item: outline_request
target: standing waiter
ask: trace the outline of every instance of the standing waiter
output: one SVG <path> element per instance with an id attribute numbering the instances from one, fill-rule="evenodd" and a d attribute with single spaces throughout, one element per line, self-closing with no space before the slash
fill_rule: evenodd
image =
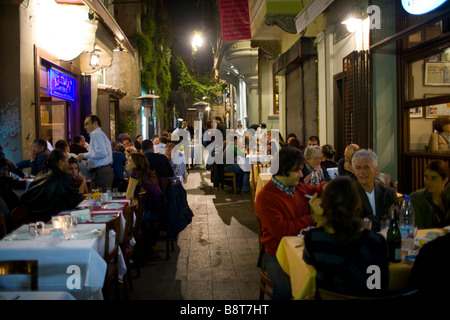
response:
<path id="1" fill-rule="evenodd" d="M 90 147 L 88 153 L 80 153 L 78 156 L 78 162 L 82 159 L 88 159 L 88 168 L 92 174 L 91 184 L 91 188 L 102 188 L 105 193 L 107 188 L 112 188 L 114 176 L 112 168 L 112 150 L 110 141 L 101 129 L 101 123 L 99 118 L 95 115 L 89 115 L 84 122 L 84 128 L 89 133 L 90 139 Z"/>

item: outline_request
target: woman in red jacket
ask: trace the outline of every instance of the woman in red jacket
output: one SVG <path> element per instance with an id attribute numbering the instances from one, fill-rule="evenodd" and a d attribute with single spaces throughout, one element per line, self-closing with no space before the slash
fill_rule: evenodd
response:
<path id="1" fill-rule="evenodd" d="M 255 203 L 255 210 L 261 223 L 261 242 L 264 248 L 264 252 L 262 256 L 262 267 L 268 274 L 273 284 L 273 289 L 272 300 L 291 299 L 291 288 L 289 276 L 283 271 L 276 258 L 276 252 L 281 239 L 285 236 L 293 236 L 298 234 L 303 229 L 314 225 L 314 222 L 310 215 L 309 198 L 304 195 L 313 195 L 321 192 L 324 182 L 319 186 L 306 185 L 298 181 L 302 176 L 302 170 L 305 162 L 302 153 L 299 149 L 291 147 L 285 147 L 279 151 L 279 170 L 272 178 L 270 182 L 265 185 L 258 194 Z"/>

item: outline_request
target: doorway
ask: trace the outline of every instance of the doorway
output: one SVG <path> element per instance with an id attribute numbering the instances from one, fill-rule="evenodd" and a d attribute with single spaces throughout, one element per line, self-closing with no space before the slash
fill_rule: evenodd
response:
<path id="1" fill-rule="evenodd" d="M 38 129 L 39 137 L 44 139 L 50 142 L 52 146 L 59 140 L 63 139 L 63 140 L 67 141 L 67 139 L 70 134 L 70 128 L 68 128 L 68 114 L 71 113 L 67 111 L 69 107 L 67 101 L 42 101 L 39 107 L 39 127 Z"/>

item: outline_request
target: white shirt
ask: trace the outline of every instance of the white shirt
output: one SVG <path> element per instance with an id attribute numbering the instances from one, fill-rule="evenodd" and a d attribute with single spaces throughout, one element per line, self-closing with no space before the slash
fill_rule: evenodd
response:
<path id="1" fill-rule="evenodd" d="M 374 189 L 376 188 L 373 188 L 371 193 L 366 192 L 366 194 L 368 198 L 370 204 L 372 208 L 373 214 L 375 217 L 376 215 L 375 198 L 375 193 Z"/>
<path id="2" fill-rule="evenodd" d="M 160 144 L 154 146 L 154 152 L 157 153 L 165 155 L 165 150 L 166 144 L 162 143 L 158 143 Z"/>
<path id="3" fill-rule="evenodd" d="M 84 158 L 88 160 L 88 167 L 91 171 L 91 169 L 112 164 L 112 150 L 111 143 L 105 134 L 99 127 L 90 132 L 90 145 L 89 152 L 84 154 Z"/>

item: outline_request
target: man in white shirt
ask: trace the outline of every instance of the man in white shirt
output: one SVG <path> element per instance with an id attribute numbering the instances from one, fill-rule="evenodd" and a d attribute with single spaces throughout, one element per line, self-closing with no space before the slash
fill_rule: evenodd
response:
<path id="1" fill-rule="evenodd" d="M 363 205 L 362 218 L 366 217 L 372 220 L 372 230 L 377 232 L 380 231 L 380 224 L 381 220 L 389 218 L 390 210 L 393 205 L 398 205 L 395 189 L 385 186 L 381 182 L 375 181 L 375 176 L 378 170 L 377 157 L 375 153 L 372 150 L 362 149 L 353 154 L 352 161 L 352 167 L 357 180 L 358 189 Z"/>
<path id="2" fill-rule="evenodd" d="M 101 129 L 101 123 L 99 118 L 95 115 L 89 115 L 84 122 L 84 128 L 89 133 L 90 139 L 90 147 L 88 153 L 80 153 L 78 156 L 78 161 L 82 159 L 88 159 L 88 168 L 92 174 L 91 188 L 102 188 L 105 193 L 107 188 L 112 188 L 114 176 L 111 164 L 112 164 L 112 149 L 110 141 Z"/>

